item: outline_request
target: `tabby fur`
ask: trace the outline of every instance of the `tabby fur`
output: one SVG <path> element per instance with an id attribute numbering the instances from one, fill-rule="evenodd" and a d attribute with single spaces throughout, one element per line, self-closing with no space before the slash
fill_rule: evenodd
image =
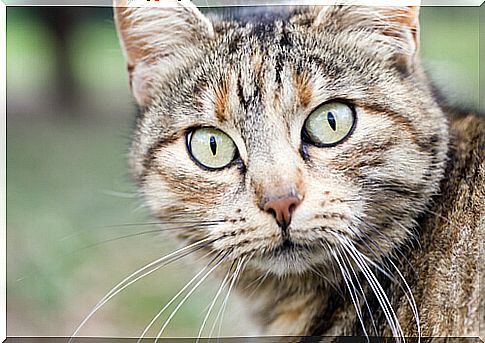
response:
<path id="1" fill-rule="evenodd" d="M 216 271 L 220 276 L 240 274 L 235 286 L 253 315 L 256 329 L 247 334 L 295 335 L 478 336 L 483 304 L 479 284 L 480 251 L 484 226 L 484 117 L 452 113 L 436 96 L 419 60 L 419 8 L 347 6 L 257 8 L 204 15 L 189 1 L 166 1 L 154 7 L 127 7 L 130 3 L 115 1 L 115 19 L 127 63 L 133 94 L 140 108 L 130 155 L 133 174 L 142 196 L 155 217 L 167 223 L 201 223 L 173 233 L 185 245 L 208 241 L 197 253 L 201 256 L 210 253 L 206 260 L 222 258 Z M 333 99 L 350 102 L 355 109 L 358 122 L 353 133 L 345 142 L 329 148 L 319 148 L 302 142 L 301 133 L 304 121 L 318 105 Z M 186 136 L 191 127 L 216 127 L 232 137 L 241 157 L 226 169 L 207 171 L 192 161 L 187 152 Z M 295 209 L 289 230 L 293 245 L 281 246 L 281 229 L 270 214 L 260 209 L 262 200 L 291 194 L 296 194 L 302 203 Z"/>

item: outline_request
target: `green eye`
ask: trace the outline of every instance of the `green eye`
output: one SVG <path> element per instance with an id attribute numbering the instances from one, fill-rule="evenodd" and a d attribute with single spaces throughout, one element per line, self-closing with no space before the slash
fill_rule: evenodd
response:
<path id="1" fill-rule="evenodd" d="M 314 145 L 322 147 L 334 146 L 342 141 L 350 135 L 355 123 L 355 118 L 353 109 L 349 105 L 338 102 L 330 102 L 322 105 L 312 112 L 305 122 L 303 134 L 304 138 Z"/>
<path id="2" fill-rule="evenodd" d="M 213 128 L 199 128 L 189 133 L 188 140 L 188 144 L 189 152 L 196 161 L 207 168 L 216 169 L 224 168 L 232 162 L 236 156 L 237 150 L 235 145 L 231 138 L 221 131 Z"/>

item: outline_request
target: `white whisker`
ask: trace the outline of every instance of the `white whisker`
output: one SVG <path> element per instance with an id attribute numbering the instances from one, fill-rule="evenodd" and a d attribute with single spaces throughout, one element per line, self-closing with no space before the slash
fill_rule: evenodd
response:
<path id="1" fill-rule="evenodd" d="M 165 322 L 164 324 L 158 333 L 154 342 L 154 343 L 158 342 L 164 331 L 172 319 L 181 307 L 186 301 L 198 288 L 216 268 L 220 266 L 227 254 L 225 254 L 217 263 L 217 264 L 212 267 L 194 286 L 184 297 L 179 303 Z"/>
<path id="2" fill-rule="evenodd" d="M 355 309 L 363 330 L 368 342 L 369 338 L 367 333 L 365 327 L 362 316 L 360 305 L 357 298 L 357 293 L 351 277 L 349 274 L 347 267 L 342 266 L 346 264 L 342 259 L 340 252 L 337 250 L 339 256 L 332 250 L 331 252 L 338 264 L 345 283 L 349 292 Z M 352 288 L 350 287 L 349 282 L 352 286 Z"/>
<path id="3" fill-rule="evenodd" d="M 216 317 L 213 325 L 209 334 L 209 338 L 212 337 L 213 332 L 215 328 L 217 322 L 220 317 L 218 332 L 218 337 L 220 337 L 221 328 L 226 307 L 230 294 L 235 284 L 243 263 L 246 258 L 246 255 L 239 260 L 235 270 L 231 279 L 231 283 L 230 284 L 227 292 L 220 309 Z"/>
<path id="4" fill-rule="evenodd" d="M 390 260 L 389 261 L 395 269 L 398 274 L 404 283 L 406 288 L 407 288 L 407 292 L 404 292 L 405 295 L 414 315 L 417 327 L 418 335 L 418 343 L 422 342 L 421 341 L 421 331 L 419 314 L 418 310 L 413 294 L 409 285 L 400 271 L 394 263 Z"/>
<path id="5" fill-rule="evenodd" d="M 395 313 L 390 303 L 388 298 L 379 282 L 363 258 L 362 255 L 354 246 L 347 243 L 343 245 L 356 264 L 357 264 L 364 274 L 372 289 L 373 290 L 391 328 L 394 337 L 398 337 L 403 340 L 404 335 L 402 329 Z"/>
<path id="6" fill-rule="evenodd" d="M 172 298 L 156 315 L 145 328 L 141 334 L 139 340 L 138 338 L 137 343 L 140 343 L 150 329 L 156 321 L 173 302 L 192 284 L 203 272 L 207 270 L 208 266 L 206 266 L 193 277 L 176 295 L 172 297 Z"/>
<path id="7" fill-rule="evenodd" d="M 388 274 L 391 273 L 390 269 L 386 267 L 389 273 L 383 271 L 380 266 L 363 254 L 360 254 L 362 258 L 363 258 L 374 267 L 378 269 L 381 272 L 393 282 L 397 284 L 403 291 L 410 306 L 414 316 L 416 322 L 418 334 L 418 342 L 420 342 L 421 336 L 421 329 L 420 324 L 419 315 L 413 294 L 407 282 L 402 274 L 395 264 L 393 263 L 391 258 L 387 258 L 387 262 L 391 264 L 398 274 L 403 283 L 404 283 L 405 287 L 403 287 L 401 283 L 395 278 Z M 402 224 L 395 220 L 391 218 L 394 223 L 404 228 Z M 407 258 L 406 260 L 412 269 L 412 266 Z"/>
<path id="8" fill-rule="evenodd" d="M 213 308 L 226 284 L 228 278 L 231 270 L 229 269 L 218 290 L 213 300 L 210 305 L 202 324 L 199 330 L 198 335 L 196 341 L 196 343 L 198 343 L 201 337 L 203 330 L 208 319 L 211 313 Z"/>
<path id="9" fill-rule="evenodd" d="M 254 281 L 256 281 L 260 280 L 253 290 L 249 295 L 248 298 L 251 298 L 262 284 L 264 283 L 271 272 L 271 270 L 268 270 L 268 271 L 259 277 Z"/>
<path id="10" fill-rule="evenodd" d="M 150 263 L 131 274 L 120 282 L 107 293 L 95 306 L 76 329 L 67 343 L 71 343 L 73 339 L 79 332 L 93 315 L 112 298 L 131 285 L 140 279 L 154 272 L 172 261 L 172 258 L 177 257 L 182 257 L 187 255 L 178 256 L 190 249 L 197 247 L 197 246 L 210 240 L 211 239 L 207 238 L 177 250 L 169 254 Z M 128 281 L 134 277 L 134 280 Z M 142 273 L 147 270 L 148 272 Z M 186 254 L 190 254 L 190 252 Z"/>
<path id="11" fill-rule="evenodd" d="M 404 277 L 397 267 L 392 261 L 391 259 L 387 259 L 387 260 L 397 272 L 400 278 L 405 284 L 405 289 L 401 283 L 397 281 L 394 277 L 390 276 L 389 273 L 383 271 L 377 264 L 362 253 L 358 252 L 358 255 L 367 262 L 377 269 L 392 281 L 398 285 L 403 291 L 410 306 L 416 321 L 418 334 L 418 340 L 420 343 L 421 331 L 419 317 L 417 306 L 415 302 L 414 297 L 410 288 Z M 352 244 L 352 249 L 356 250 L 356 249 Z"/>
<path id="12" fill-rule="evenodd" d="M 348 257 L 345 253 L 344 256 L 353 274 L 362 295 L 368 312 L 370 316 L 371 322 L 375 333 L 378 337 L 378 333 L 371 310 L 366 298 L 366 295 L 359 281 L 357 274 L 354 269 L 351 262 Z"/>

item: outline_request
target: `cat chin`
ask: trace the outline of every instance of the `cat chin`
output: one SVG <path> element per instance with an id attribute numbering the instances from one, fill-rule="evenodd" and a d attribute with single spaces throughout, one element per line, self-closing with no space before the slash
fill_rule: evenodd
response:
<path id="1" fill-rule="evenodd" d="M 268 272 L 280 277 L 292 276 L 305 274 L 314 271 L 316 265 L 328 264 L 328 259 L 326 254 L 321 251 L 317 251 L 305 245 L 301 245 L 293 243 L 289 244 L 290 245 L 283 243 L 272 249 L 267 251 L 261 255 L 254 258 L 252 264 L 258 269 L 265 273 Z"/>
<path id="2" fill-rule="evenodd" d="M 258 267 L 266 272 L 270 271 L 270 273 L 279 277 L 284 277 L 304 274 L 310 270 L 311 266 L 310 264 L 304 261 L 290 260 L 281 260 L 281 259 L 276 262 L 274 261 L 268 261 L 266 264 L 258 266 Z"/>

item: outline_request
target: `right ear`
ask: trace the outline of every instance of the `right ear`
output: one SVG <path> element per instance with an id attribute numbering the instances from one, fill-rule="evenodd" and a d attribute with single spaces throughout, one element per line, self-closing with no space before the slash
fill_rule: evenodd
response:
<path id="1" fill-rule="evenodd" d="M 149 104 L 153 94 L 151 89 L 153 67 L 157 65 L 158 69 L 170 72 L 194 53 L 201 41 L 213 38 L 214 34 L 211 22 L 194 6 L 190 0 L 166 0 L 150 5 L 130 7 L 129 0 L 113 0 L 115 24 L 127 64 L 132 92 L 138 104 L 143 107 Z"/>

